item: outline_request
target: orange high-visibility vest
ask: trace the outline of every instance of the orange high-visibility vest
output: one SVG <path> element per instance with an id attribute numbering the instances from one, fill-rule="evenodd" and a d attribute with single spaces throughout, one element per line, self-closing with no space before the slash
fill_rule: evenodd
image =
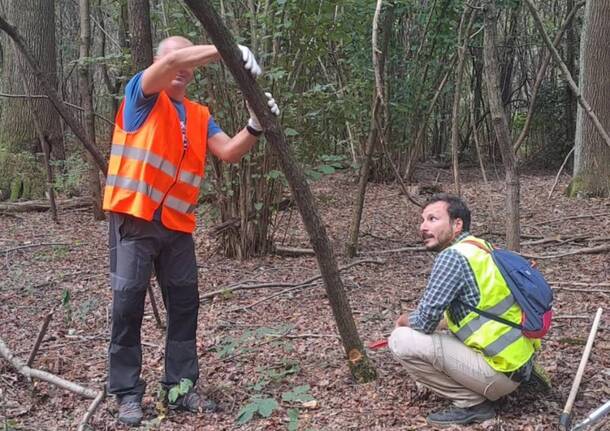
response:
<path id="1" fill-rule="evenodd" d="M 186 116 L 186 130 L 182 127 L 175 107 L 165 92 L 160 92 L 155 105 L 142 126 L 134 132 L 123 131 L 123 102 L 117 114 L 104 196 L 103 210 L 127 214 L 150 221 L 156 209 L 162 205 L 161 220 L 166 228 L 191 234 L 195 226 L 195 211 L 198 201 L 200 185 L 204 174 L 206 154 L 208 121 L 210 116 L 208 108 L 186 99 L 183 100 Z"/>

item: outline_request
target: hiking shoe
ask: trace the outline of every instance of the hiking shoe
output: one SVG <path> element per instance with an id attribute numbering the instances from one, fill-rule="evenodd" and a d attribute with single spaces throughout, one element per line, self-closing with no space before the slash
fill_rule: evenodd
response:
<path id="1" fill-rule="evenodd" d="M 496 412 L 491 402 L 486 401 L 482 403 L 468 408 L 461 408 L 452 406 L 445 410 L 430 414 L 427 418 L 427 423 L 434 426 L 441 427 L 456 425 L 464 425 L 477 422 L 481 422 L 496 417 Z"/>
<path id="2" fill-rule="evenodd" d="M 526 384 L 528 388 L 538 392 L 547 393 L 551 392 L 552 386 L 550 376 L 546 372 L 540 365 L 534 362 L 529 380 Z"/>
<path id="3" fill-rule="evenodd" d="M 188 411 L 192 413 L 206 412 L 210 413 L 218 410 L 218 406 L 214 401 L 207 399 L 192 391 L 178 398 L 175 403 L 169 403 L 168 405 L 171 410 L 177 410 Z"/>
<path id="4" fill-rule="evenodd" d="M 128 425 L 135 426 L 139 425 L 143 418 L 143 412 L 140 401 L 124 401 L 119 403 L 119 407 L 118 420 L 123 423 Z"/>

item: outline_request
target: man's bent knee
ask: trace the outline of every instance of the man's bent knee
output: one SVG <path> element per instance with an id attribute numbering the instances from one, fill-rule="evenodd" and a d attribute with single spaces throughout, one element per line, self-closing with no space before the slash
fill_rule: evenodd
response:
<path id="1" fill-rule="evenodd" d="M 431 336 L 420 332 L 408 327 L 397 327 L 391 334 L 388 341 L 388 345 L 391 351 L 400 359 L 421 358 L 423 350 L 429 349 L 432 343 Z"/>

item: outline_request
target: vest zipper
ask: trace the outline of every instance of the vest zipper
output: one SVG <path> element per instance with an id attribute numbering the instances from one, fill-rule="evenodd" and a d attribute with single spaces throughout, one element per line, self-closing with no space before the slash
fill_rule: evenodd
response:
<path id="1" fill-rule="evenodd" d="M 186 134 L 186 125 L 180 120 L 180 126 L 182 137 L 182 150 L 181 157 L 179 162 L 174 180 L 164 195 L 159 205 L 160 209 L 163 206 L 167 196 L 172 189 L 176 184 L 178 180 L 180 173 L 181 166 L 187 151 L 188 146 L 188 142 Z"/>

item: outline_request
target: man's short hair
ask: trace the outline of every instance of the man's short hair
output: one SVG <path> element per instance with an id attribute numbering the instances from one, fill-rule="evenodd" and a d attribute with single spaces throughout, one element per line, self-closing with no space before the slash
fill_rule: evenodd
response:
<path id="1" fill-rule="evenodd" d="M 462 220 L 463 224 L 463 231 L 470 231 L 471 213 L 466 204 L 462 199 L 456 196 L 445 193 L 438 193 L 431 196 L 424 205 L 423 209 L 432 204 L 438 202 L 446 202 L 448 206 L 447 210 L 451 221 L 452 221 L 458 218 Z"/>

